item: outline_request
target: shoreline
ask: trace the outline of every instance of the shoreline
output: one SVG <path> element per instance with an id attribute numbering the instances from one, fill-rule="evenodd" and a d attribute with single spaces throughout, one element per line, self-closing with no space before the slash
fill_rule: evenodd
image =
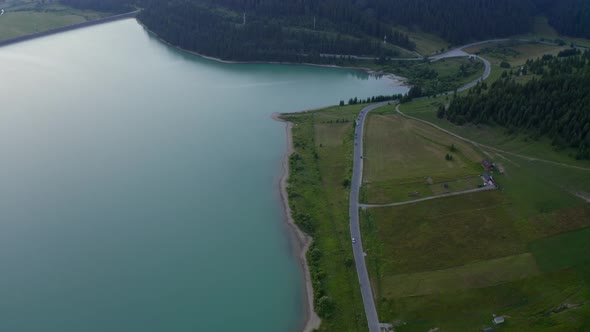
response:
<path id="1" fill-rule="evenodd" d="M 245 61 L 227 60 L 194 52 L 172 44 L 163 39 L 137 19 L 140 9 L 132 12 L 117 14 L 93 20 L 60 27 L 16 37 L 0 41 L 0 47 L 6 46 L 18 43 L 48 36 L 88 27 L 112 22 L 125 19 L 135 19 L 138 24 L 144 28 L 149 34 L 153 36 L 159 41 L 170 47 L 185 53 L 205 59 L 226 64 L 266 64 L 289 65 L 296 65 L 331 68 L 354 70 L 366 73 L 370 76 L 379 77 L 383 77 L 400 86 L 410 86 L 406 78 L 390 73 L 381 71 L 377 71 L 364 67 L 342 66 L 331 64 L 323 64 L 276 61 Z"/>
<path id="2" fill-rule="evenodd" d="M 289 158 L 294 151 L 292 140 L 292 130 L 293 124 L 280 118 L 280 113 L 274 112 L 271 117 L 274 120 L 285 124 L 285 132 L 287 140 L 287 147 L 282 160 L 283 171 L 281 175 L 279 183 L 281 199 L 285 216 L 285 220 L 290 229 L 293 236 L 296 255 L 299 259 L 304 278 L 305 293 L 304 307 L 305 305 L 305 314 L 302 332 L 311 332 L 320 327 L 321 320 L 314 309 L 314 295 L 310 272 L 306 254 L 313 240 L 311 236 L 302 231 L 296 224 L 292 217 L 292 213 L 289 204 L 287 190 L 287 181 L 290 175 L 289 164 Z"/>
<path id="3" fill-rule="evenodd" d="M 216 57 L 206 55 L 185 49 L 179 46 L 173 45 L 148 28 L 136 18 L 135 18 L 138 24 L 142 26 L 145 30 L 159 41 L 170 47 L 185 53 L 205 59 L 226 64 L 265 64 L 288 65 L 297 65 L 317 67 L 334 68 L 340 69 L 355 70 L 363 72 L 371 76 L 380 76 L 385 77 L 395 83 L 399 83 L 400 86 L 410 86 L 407 82 L 407 78 L 395 75 L 396 74 L 380 71 L 376 71 L 369 68 L 363 67 L 342 66 L 331 64 L 314 64 L 316 63 L 273 61 L 248 61 L 226 60 Z M 278 120 L 273 117 L 276 121 L 283 122 L 282 120 Z"/>

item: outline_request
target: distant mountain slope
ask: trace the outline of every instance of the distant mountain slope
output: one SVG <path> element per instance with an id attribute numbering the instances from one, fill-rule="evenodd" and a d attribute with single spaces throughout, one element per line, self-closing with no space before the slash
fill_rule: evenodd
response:
<path id="1" fill-rule="evenodd" d="M 209 55 L 234 60 L 268 60 L 322 62 L 321 54 L 341 54 L 361 56 L 390 57 L 400 56 L 390 44 L 413 50 L 415 46 L 406 35 L 392 29 L 393 25 L 417 25 L 426 31 L 437 33 L 453 43 L 517 34 L 529 31 L 533 23 L 534 7 L 530 1 L 497 0 L 492 2 L 488 0 L 456 0 L 451 3 L 441 0 L 324 0 L 317 1 L 267 0 L 184 0 L 161 1 L 157 0 L 141 0 L 144 9 L 139 18 L 145 25 L 164 39 L 175 45 Z M 380 42 L 386 38 L 387 44 Z"/>
<path id="2" fill-rule="evenodd" d="M 402 52 L 395 46 L 410 50 L 415 50 L 415 45 L 405 34 L 391 28 L 397 26 L 418 27 L 423 31 L 435 34 L 454 44 L 477 40 L 514 35 L 529 32 L 532 28 L 535 15 L 547 13 L 550 21 L 560 32 L 583 36 L 590 32 L 590 1 L 582 0 L 416 0 L 168 0 L 60 0 L 65 4 L 80 8 L 115 11 L 138 7 L 143 8 L 139 20 L 151 30 L 170 43 L 199 53 L 231 60 L 257 60 L 321 62 L 328 61 L 319 54 L 335 54 L 380 57 L 398 57 Z"/>

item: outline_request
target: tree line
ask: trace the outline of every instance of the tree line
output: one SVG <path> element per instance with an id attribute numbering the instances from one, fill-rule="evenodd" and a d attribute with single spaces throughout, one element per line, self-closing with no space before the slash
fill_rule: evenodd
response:
<path id="1" fill-rule="evenodd" d="M 447 109 L 440 107 L 437 115 L 459 125 L 467 123 L 499 125 L 507 128 L 510 134 L 522 129 L 532 138 L 549 137 L 556 149 L 572 148 L 575 152 L 572 156 L 578 159 L 590 159 L 590 92 L 590 50 L 583 53 L 566 57 L 558 57 L 547 55 L 535 60 L 528 60 L 523 67 L 504 72 L 501 79 L 495 82 L 488 88 L 487 84 L 480 84 L 471 90 L 467 95 L 454 97 Z M 535 75 L 532 79 L 523 84 L 518 83 L 515 78 L 523 75 Z"/>

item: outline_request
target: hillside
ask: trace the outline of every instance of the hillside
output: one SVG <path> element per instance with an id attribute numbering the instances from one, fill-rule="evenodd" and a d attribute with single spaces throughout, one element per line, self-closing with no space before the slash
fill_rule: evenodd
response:
<path id="1" fill-rule="evenodd" d="M 230 60 L 248 60 L 332 63 L 355 63 L 348 55 L 366 57 L 412 57 L 417 44 L 410 36 L 415 29 L 435 35 L 452 44 L 459 44 L 469 41 L 523 34 L 532 31 L 535 15 L 550 13 L 549 22 L 556 25 L 558 31 L 579 36 L 586 34 L 590 20 L 584 20 L 587 4 L 583 1 L 569 0 L 567 9 L 543 0 L 529 0 L 521 1 L 499 0 L 492 2 L 484 0 L 458 0 L 451 2 L 439 0 L 323 0 L 319 1 L 253 0 L 173 0 L 169 1 L 149 0 L 62 0 L 62 3 L 79 8 L 115 11 L 138 7 L 143 9 L 138 18 L 146 27 L 171 44 L 199 53 Z"/>
<path id="2" fill-rule="evenodd" d="M 537 140 L 541 137 L 549 137 L 552 141 L 552 145 L 557 149 L 571 148 L 576 151 L 571 155 L 577 159 L 590 159 L 590 113 L 588 108 L 590 77 L 590 51 L 580 54 L 574 48 L 560 52 L 557 56 L 546 55 L 536 60 L 528 60 L 525 65 L 516 70 L 503 71 L 502 78 L 490 85 L 489 92 L 486 83 L 471 90 L 468 95 L 454 98 L 446 111 L 441 107 L 438 117 L 445 117 L 454 124 L 462 125 L 467 122 L 478 124 L 499 125 L 506 128 L 509 133 L 514 131 L 527 132 L 531 140 Z M 528 80 L 524 83 L 518 82 L 524 78 Z"/>

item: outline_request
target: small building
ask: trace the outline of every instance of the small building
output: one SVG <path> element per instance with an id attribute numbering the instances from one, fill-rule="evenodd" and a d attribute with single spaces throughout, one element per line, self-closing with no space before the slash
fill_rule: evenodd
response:
<path id="1" fill-rule="evenodd" d="M 490 171 L 494 170 L 495 166 L 495 164 L 487 160 L 482 160 L 481 163 L 482 166 L 485 170 Z"/>
<path id="2" fill-rule="evenodd" d="M 497 325 L 497 324 L 501 324 L 505 322 L 505 320 L 504 316 L 498 316 L 493 319 L 493 323 Z"/>
<path id="3" fill-rule="evenodd" d="M 481 177 L 483 181 L 483 185 L 486 186 L 494 186 L 496 185 L 494 180 L 493 177 L 486 172 L 484 172 L 481 176 Z"/>
<path id="4" fill-rule="evenodd" d="M 495 330 L 491 327 L 487 327 L 482 330 L 485 332 L 494 332 Z"/>

